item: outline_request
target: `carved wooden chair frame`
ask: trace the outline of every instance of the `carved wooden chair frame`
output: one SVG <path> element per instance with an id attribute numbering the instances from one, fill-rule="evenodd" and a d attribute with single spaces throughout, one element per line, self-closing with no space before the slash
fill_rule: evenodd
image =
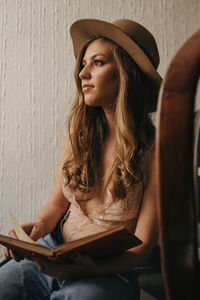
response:
<path id="1" fill-rule="evenodd" d="M 193 173 L 193 144 L 194 140 L 193 127 L 195 94 L 200 72 L 200 29 L 182 46 L 173 59 L 170 65 L 160 90 L 158 108 L 159 122 L 156 139 L 156 165 L 157 197 L 159 224 L 160 243 L 163 275 L 164 276 L 165 290 L 167 300 L 200 299 L 198 287 L 200 283 L 197 249 L 197 222 L 195 200 Z"/>

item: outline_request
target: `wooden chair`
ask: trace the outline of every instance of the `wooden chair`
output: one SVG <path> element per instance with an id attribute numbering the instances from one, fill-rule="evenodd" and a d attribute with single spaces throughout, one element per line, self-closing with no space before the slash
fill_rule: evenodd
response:
<path id="1" fill-rule="evenodd" d="M 198 143 L 197 140 L 193 148 L 193 127 L 195 94 L 200 71 L 200 29 L 182 46 L 173 59 L 170 65 L 160 90 L 158 107 L 159 121 L 159 125 L 156 138 L 156 168 L 157 194 L 159 225 L 160 242 L 162 266 L 164 280 L 166 299 L 169 300 L 200 299 L 200 293 L 199 288 L 200 284 L 199 267 L 197 247 L 197 221 L 199 221 L 198 212 L 196 203 L 199 203 L 199 199 L 194 199 L 200 195 L 197 190 L 198 182 L 196 178 L 196 190 L 194 193 L 194 173 L 197 179 L 196 166 L 199 155 L 193 155 L 193 151 L 195 147 L 197 152 Z M 196 156 L 195 167 L 193 172 L 193 159 Z M 196 136 L 198 140 L 199 132 Z"/>

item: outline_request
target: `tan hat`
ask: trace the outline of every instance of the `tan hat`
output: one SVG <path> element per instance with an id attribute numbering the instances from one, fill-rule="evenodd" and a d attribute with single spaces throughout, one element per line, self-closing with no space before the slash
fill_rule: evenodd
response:
<path id="1" fill-rule="evenodd" d="M 128 53 L 133 59 L 139 67 L 147 76 L 151 78 L 158 88 L 162 80 L 161 76 L 160 76 L 156 70 L 159 64 L 159 55 L 157 46 L 155 40 L 153 36 L 148 30 L 138 23 L 131 20 L 125 19 L 120 19 L 115 21 L 111 23 L 105 21 L 94 19 L 80 19 L 72 24 L 70 31 L 72 39 L 75 57 L 77 57 L 84 46 L 88 41 L 97 36 L 105 37 L 115 42 L 128 52 Z M 152 111 L 156 108 L 154 107 Z"/>

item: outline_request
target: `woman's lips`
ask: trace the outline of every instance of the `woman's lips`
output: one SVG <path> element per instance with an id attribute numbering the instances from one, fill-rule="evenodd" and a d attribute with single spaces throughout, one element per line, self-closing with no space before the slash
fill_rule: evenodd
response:
<path id="1" fill-rule="evenodd" d="M 94 87 L 94 85 L 86 84 L 85 83 L 82 87 L 82 91 L 84 92 L 89 90 L 90 89 Z"/>

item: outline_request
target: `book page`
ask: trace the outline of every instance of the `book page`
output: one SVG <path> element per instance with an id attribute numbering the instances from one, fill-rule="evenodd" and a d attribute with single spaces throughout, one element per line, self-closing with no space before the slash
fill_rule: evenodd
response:
<path id="1" fill-rule="evenodd" d="M 22 228 L 16 219 L 11 212 L 10 210 L 10 215 L 13 227 L 13 229 L 14 229 L 17 236 L 20 240 L 28 242 L 38 244 L 35 241 L 30 238 Z"/>

